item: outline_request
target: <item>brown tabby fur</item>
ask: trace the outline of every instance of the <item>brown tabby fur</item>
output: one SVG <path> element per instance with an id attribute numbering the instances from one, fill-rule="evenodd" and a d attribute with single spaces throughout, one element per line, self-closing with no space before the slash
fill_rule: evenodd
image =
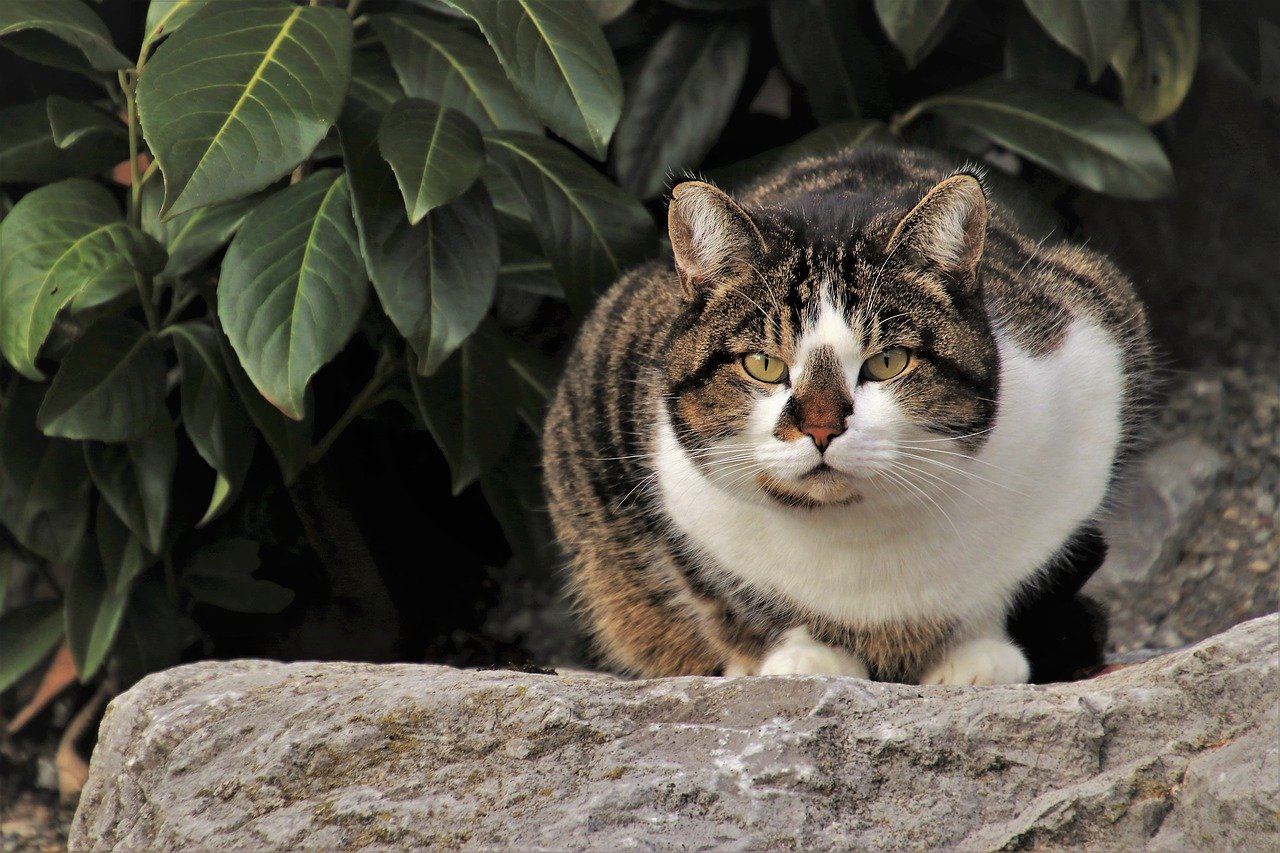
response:
<path id="1" fill-rule="evenodd" d="M 852 312 L 862 311 L 868 291 L 879 276 L 873 317 L 864 317 L 872 353 L 880 337 L 930 353 L 917 366 L 904 406 L 976 449 L 996 415 L 999 364 L 990 329 L 1001 325 L 1034 354 L 1053 352 L 1071 318 L 1085 315 L 1110 330 L 1133 360 L 1148 359 L 1144 316 L 1125 278 L 1101 255 L 1067 244 L 1042 245 L 1020 232 L 1007 209 L 993 200 L 981 263 L 971 282 L 943 280 L 904 251 L 889 255 L 890 237 L 931 188 L 956 172 L 954 165 L 928 152 L 862 147 L 823 159 L 802 160 L 763 179 L 736 198 L 768 243 L 748 261 L 718 269 L 705 286 L 685 289 L 669 258 L 629 272 L 603 296 L 582 329 L 545 425 L 544 469 L 552 519 L 569 566 L 572 590 L 605 661 L 624 672 L 645 676 L 721 673 L 729 664 L 757 662 L 784 631 L 803 623 L 821 641 L 853 651 L 881 679 L 911 678 L 944 651 L 955 625 L 930 621 L 860 626 L 834 624 L 773 595 L 747 588 L 693 551 L 667 518 L 652 485 L 656 476 L 650 463 L 656 420 L 664 407 L 682 443 L 691 451 L 731 435 L 751 404 L 752 387 L 734 353 L 759 350 L 776 353 L 789 363 L 805 313 L 814 309 L 823 271 L 837 271 Z M 760 483 L 779 502 L 804 505 L 806 498 L 775 484 Z M 1131 381 L 1129 408 L 1141 389 Z"/>

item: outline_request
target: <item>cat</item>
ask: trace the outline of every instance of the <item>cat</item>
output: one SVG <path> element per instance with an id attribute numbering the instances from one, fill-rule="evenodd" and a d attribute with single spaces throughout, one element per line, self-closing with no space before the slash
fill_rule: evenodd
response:
<path id="1" fill-rule="evenodd" d="M 1063 588 L 1076 542 L 1098 554 L 1092 529 L 1138 427 L 1152 361 L 1147 319 L 1129 281 L 1103 255 L 1069 243 L 1033 239 L 984 185 L 983 173 L 922 150 L 878 147 L 796 162 L 746 188 L 736 200 L 710 184 L 692 179 L 674 187 L 668 213 L 671 258 L 631 270 L 603 294 L 579 333 L 545 423 L 543 465 L 550 514 L 568 566 L 571 591 L 606 665 L 635 676 L 816 674 L 933 684 L 1021 683 L 1034 675 L 1026 651 L 1008 633 L 1015 611 L 1034 614 L 1036 590 Z"/>

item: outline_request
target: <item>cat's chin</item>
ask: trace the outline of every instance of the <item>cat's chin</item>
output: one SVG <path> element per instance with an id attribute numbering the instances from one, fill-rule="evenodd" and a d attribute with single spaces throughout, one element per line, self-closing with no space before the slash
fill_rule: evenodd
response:
<path id="1" fill-rule="evenodd" d="M 789 481 L 764 473 L 757 476 L 757 485 L 769 497 L 788 506 L 811 508 L 826 506 L 843 506 L 862 502 L 863 495 L 856 482 L 847 475 L 825 465 L 804 475 L 799 481 Z"/>

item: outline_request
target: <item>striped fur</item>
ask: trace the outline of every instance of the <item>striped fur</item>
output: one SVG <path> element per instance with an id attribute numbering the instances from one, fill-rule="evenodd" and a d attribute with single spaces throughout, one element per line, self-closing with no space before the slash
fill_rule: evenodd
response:
<path id="1" fill-rule="evenodd" d="M 772 437 L 782 449 L 808 444 L 804 430 L 818 420 L 856 427 L 869 398 L 833 353 L 807 344 L 819 323 L 855 330 L 845 358 L 902 345 L 914 352 L 910 369 L 884 391 L 895 413 L 960 456 L 978 457 L 1000 420 L 1002 366 L 1014 351 L 1027 363 L 1049 362 L 1086 328 L 1125 356 L 1116 404 L 1123 430 L 1116 447 L 1099 450 L 1114 456 L 1133 439 L 1150 357 L 1145 317 L 1126 279 L 1101 255 L 1064 243 L 1040 243 L 1023 233 L 999 201 L 986 204 L 971 178 L 954 179 L 955 166 L 926 152 L 873 147 L 793 164 L 751 186 L 733 202 L 698 183 L 676 188 L 676 204 L 695 214 L 673 213 L 672 240 L 677 257 L 632 270 L 604 295 L 582 328 L 544 429 L 544 469 L 551 513 L 578 605 L 604 659 L 616 669 L 644 676 L 754 672 L 788 632 L 800 625 L 817 641 L 853 654 L 878 679 L 915 680 L 1007 610 L 1017 590 L 1003 585 L 987 608 L 951 613 L 943 606 L 850 616 L 821 611 L 821 590 L 806 598 L 748 578 L 677 517 L 657 459 L 674 450 L 713 485 L 748 423 L 777 401 Z M 760 515 L 810 524 L 819 517 L 837 524 L 877 511 L 878 491 L 837 471 L 794 480 L 739 463 L 738 479 L 721 484 L 773 509 Z M 795 366 L 794 386 L 765 387 L 744 372 L 740 355 L 765 351 Z M 1030 584 L 1049 556 L 1011 576 Z M 1092 500 L 1075 526 L 1095 513 L 1100 500 Z"/>

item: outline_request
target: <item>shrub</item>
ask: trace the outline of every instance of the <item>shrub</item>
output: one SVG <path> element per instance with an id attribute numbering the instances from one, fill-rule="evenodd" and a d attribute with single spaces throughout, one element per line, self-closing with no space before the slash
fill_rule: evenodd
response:
<path id="1" fill-rule="evenodd" d="M 91 82 L 3 109 L 0 124 L 0 350 L 0 599 L 20 574 L 39 573 L 36 596 L 0 616 L 0 692 L 37 665 L 65 639 L 81 681 L 114 662 L 123 684 L 176 660 L 200 635 L 193 607 L 271 614 L 288 608 L 296 590 L 256 574 L 272 502 L 287 494 L 332 585 L 359 574 L 368 549 L 344 549 L 342 530 L 299 489 L 351 424 L 369 419 L 426 429 L 447 460 L 451 483 L 414 483 L 434 501 L 479 484 L 517 557 L 532 565 L 543 554 L 535 441 L 558 355 L 574 323 L 621 270 L 658 250 L 654 217 L 675 173 L 700 169 L 730 187 L 780 159 L 899 137 L 958 149 L 1018 171 L 1050 198 L 1075 186 L 1128 199 L 1154 199 L 1172 190 L 1171 166 L 1149 126 L 1172 114 L 1189 87 L 1198 51 L 1197 0 L 1031 0 L 976 4 L 955 0 L 364 0 L 299 4 L 284 0 L 151 0 L 139 42 L 117 43 L 97 15 L 122 6 L 69 0 L 8 0 L 0 5 L 0 45 L 25 61 L 71 72 Z M 248 488 L 255 470 L 276 484 Z"/>

